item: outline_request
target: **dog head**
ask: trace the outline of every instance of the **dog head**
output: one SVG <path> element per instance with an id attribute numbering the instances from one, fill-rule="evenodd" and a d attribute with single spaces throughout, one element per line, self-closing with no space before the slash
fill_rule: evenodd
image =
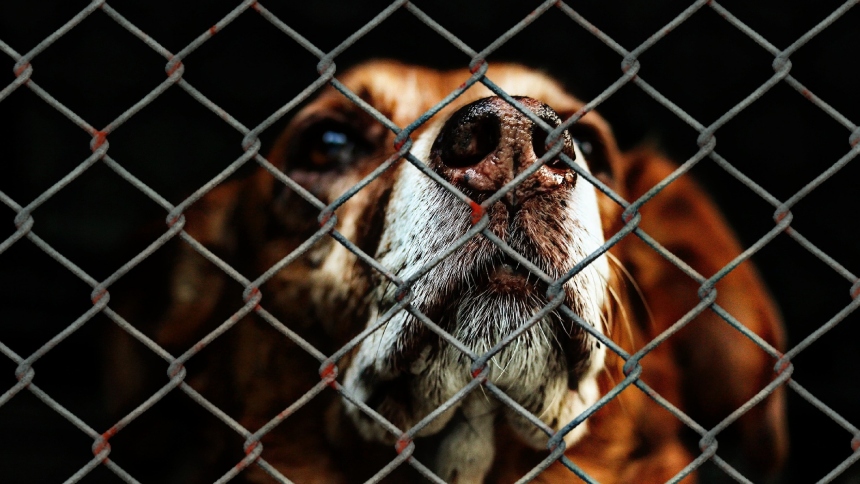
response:
<path id="1" fill-rule="evenodd" d="M 608 352 L 597 336 L 606 334 L 631 354 L 668 328 L 697 302 L 698 284 L 661 256 L 629 237 L 603 255 L 601 246 L 625 225 L 619 204 L 594 186 L 595 179 L 632 202 L 673 171 L 672 164 L 652 152 L 620 153 L 605 122 L 592 111 L 560 133 L 554 145 L 547 146 L 547 136 L 584 105 L 547 76 L 516 65 L 491 65 L 486 76 L 519 103 L 516 107 L 477 83 L 419 126 L 411 134 L 410 160 L 396 155 L 395 134 L 367 112 L 369 108 L 400 127 L 408 126 L 469 79 L 466 71 L 443 72 L 389 62 L 373 62 L 347 72 L 340 83 L 362 100 L 362 107 L 330 87 L 294 117 L 268 158 L 292 182 L 284 183 L 265 170 L 248 179 L 229 182 L 211 191 L 187 215 L 186 232 L 217 253 L 227 254 L 249 271 L 266 274 L 262 305 L 286 325 L 330 354 L 347 345 L 336 362 L 347 399 L 334 404 L 363 441 L 394 443 L 399 436 L 366 412 L 368 408 L 403 431 L 417 426 L 416 437 L 436 436 L 435 470 L 446 479 L 483 480 L 493 462 L 494 429 L 503 425 L 529 447 L 545 448 L 548 436 L 536 420 L 555 433 L 567 425 L 621 379 L 621 359 Z M 658 390 L 677 406 L 715 423 L 751 398 L 771 379 L 771 360 L 750 341 L 708 311 L 642 362 Z M 722 219 L 696 185 L 683 177 L 655 197 L 640 225 L 696 270 L 709 277 L 741 251 Z M 216 268 L 205 269 L 198 252 L 186 247 L 174 268 L 171 311 L 160 326 L 159 341 L 183 344 L 209 319 L 222 294 L 224 275 Z M 655 431 L 661 424 L 642 420 L 667 418 L 651 400 L 630 396 L 627 410 L 602 410 L 601 425 L 626 427 L 591 431 L 582 423 L 564 436 L 568 447 L 595 449 L 629 434 L 635 442 L 614 449 L 634 459 L 648 440 L 636 433 L 662 432 L 679 438 L 678 424 Z M 782 336 L 777 315 L 753 269 L 744 263 L 723 281 L 719 302 L 767 342 L 780 347 Z M 741 417 L 742 438 L 755 440 L 764 461 L 778 461 L 784 452 L 783 418 L 778 394 Z M 460 395 L 479 374 L 515 402 L 518 410 L 478 391 Z M 473 360 L 492 351 L 484 368 Z M 631 276 L 638 284 L 630 297 Z"/>
<path id="2" fill-rule="evenodd" d="M 603 365 L 604 348 L 574 321 L 556 310 L 537 315 L 550 301 L 546 290 L 605 242 L 595 188 L 557 156 L 538 167 L 548 135 L 530 117 L 485 88 L 475 87 L 416 130 L 411 154 L 426 168 L 404 161 L 394 165 L 336 209 L 337 231 L 390 272 L 387 277 L 359 264 L 349 248 L 330 242 L 318 251 L 319 265 L 309 278 L 302 277 L 317 308 L 360 308 L 326 312 L 327 327 L 361 329 L 379 326 L 350 353 L 344 388 L 397 426 L 407 430 L 451 398 L 472 379 L 472 362 L 466 353 L 442 340 L 420 320 L 427 317 L 477 355 L 484 354 L 534 317 L 538 321 L 489 361 L 487 378 L 556 431 L 598 399 L 595 375 Z M 341 94 L 332 89 L 298 115 L 282 140 L 282 165 L 286 174 L 329 205 L 393 154 L 393 135 Z M 444 73 L 379 63 L 352 72 L 342 80 L 347 87 L 398 125 L 409 124 L 463 81 L 462 73 Z M 582 105 L 542 75 L 512 65 L 492 69 L 489 75 L 533 116 L 554 129 Z M 562 283 L 559 298 L 597 332 L 605 332 L 604 310 L 609 274 L 607 260 L 599 258 Z M 429 170 L 474 202 L 485 205 L 486 229 L 504 243 L 500 246 L 481 234 L 461 242 L 475 223 L 474 208 L 421 170 Z M 350 403 L 346 408 L 365 438 L 392 442 L 397 438 Z M 562 153 L 588 173 L 588 163 L 571 132 L 562 132 Z M 511 414 L 510 421 L 528 441 L 547 440 L 534 425 Z M 459 408 L 455 405 L 422 429 L 419 435 L 434 434 L 443 429 Z M 485 202 L 527 170 L 534 172 L 495 201 Z M 409 297 L 409 310 L 392 311 L 403 297 Z M 283 199 L 285 210 L 295 210 L 295 203 Z M 289 188 L 283 196 L 294 199 L 300 195 Z M 585 120 L 579 129 L 599 130 Z M 300 223 L 317 219 L 309 212 Z M 571 443 L 581 431 L 568 435 Z"/>

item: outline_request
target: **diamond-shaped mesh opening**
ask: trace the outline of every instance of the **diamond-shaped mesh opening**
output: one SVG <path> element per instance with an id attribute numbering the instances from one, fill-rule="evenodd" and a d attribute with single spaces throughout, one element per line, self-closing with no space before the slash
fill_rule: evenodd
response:
<path id="1" fill-rule="evenodd" d="M 184 63 L 187 67 L 187 74 L 182 77 L 226 111 L 250 128 L 263 121 L 277 105 L 271 101 L 286 103 L 320 77 L 316 68 L 318 59 L 256 12 L 252 10 L 244 13 L 220 31 L 187 58 Z"/>
<path id="2" fill-rule="evenodd" d="M 32 79 L 53 96 L 92 125 L 100 128 L 110 122 L 165 79 L 163 68 L 164 59 L 100 11 L 95 11 L 64 35 L 62 41 L 56 42 L 37 55 L 33 60 L 40 68 L 34 70 Z M 81 71 L 91 72 L 86 76 L 79 75 Z"/>
<path id="3" fill-rule="evenodd" d="M 491 55 L 490 60 L 516 62 L 544 70 L 560 81 L 581 99 L 592 99 L 618 79 L 620 57 L 585 29 L 572 24 L 571 19 L 558 9 L 550 9 L 525 28 L 514 40 L 507 42 Z M 548 62 L 540 58 L 532 58 L 535 44 L 555 45 L 559 47 L 552 52 L 552 61 Z M 485 42 L 473 42 L 472 46 L 484 46 Z M 618 94 L 611 97 L 607 102 L 614 102 Z M 599 112 L 603 113 L 605 109 L 602 104 Z M 509 22 L 505 27 L 509 27 L 516 22 Z"/>
<path id="4" fill-rule="evenodd" d="M 32 365 L 36 373 L 34 381 L 43 391 L 53 396 L 56 401 L 95 428 L 107 428 L 112 424 L 111 417 L 105 409 L 104 400 L 105 391 L 104 356 L 100 350 L 107 321 L 104 316 L 96 316 L 70 335 Z"/>
<path id="5" fill-rule="evenodd" d="M 816 362 L 830 368 L 839 368 L 851 364 L 847 356 L 841 353 L 828 351 L 828 347 L 832 346 L 833 342 L 852 336 L 852 328 L 860 319 L 860 315 L 855 313 L 850 315 L 797 356 L 797 361 L 807 367 L 811 366 L 809 362 Z M 798 368 L 795 381 L 807 387 L 813 384 L 817 379 L 826 388 L 815 393 L 817 397 L 839 414 L 849 414 L 853 411 L 852 407 L 858 396 L 857 388 L 847 388 L 842 391 L 838 391 L 838 380 L 835 376 L 827 375 L 821 376 L 815 375 L 814 370 Z M 798 340 L 804 335 L 796 335 Z M 819 326 L 823 325 L 827 321 L 823 321 Z"/>
<path id="6" fill-rule="evenodd" d="M 850 133 L 831 117 L 809 102 L 787 84 L 779 83 L 717 132 L 719 153 L 746 175 L 777 197 L 786 200 L 847 153 L 850 147 L 846 141 Z M 816 139 L 816 143 L 810 146 L 796 141 L 807 136 L 812 125 L 819 125 L 822 132 Z M 714 190 L 715 196 L 722 196 L 719 191 Z M 815 163 L 807 163 L 814 158 Z"/>
<path id="7" fill-rule="evenodd" d="M 789 390 L 788 397 L 788 411 L 797 416 L 797 421 L 793 428 L 793 434 L 804 450 L 814 448 L 819 458 L 805 465 L 794 462 L 788 462 L 788 470 L 798 482 L 811 482 L 820 480 L 827 475 L 836 467 L 852 455 L 852 435 L 804 399 L 800 398 L 794 391 Z M 851 482 L 852 474 L 856 476 L 856 464 L 847 473 L 833 482 Z M 803 441 L 815 442 L 814 446 L 806 446 Z"/>
<path id="8" fill-rule="evenodd" d="M 790 329 L 789 334 L 790 340 L 796 344 L 844 308 L 851 302 L 850 291 L 851 283 L 809 252 L 786 234 L 781 234 L 758 254 L 756 260 L 762 265 L 771 265 L 780 260 L 780 268 L 763 275 L 781 302 L 781 309 Z M 821 282 L 816 285 L 802 283 L 810 276 Z"/>
<path id="9" fill-rule="evenodd" d="M 207 481 L 214 481 L 244 457 L 242 450 L 243 438 L 236 434 L 223 423 L 193 401 L 179 389 L 175 389 L 111 439 L 111 458 L 140 481 L 171 482 L 185 482 L 198 476 Z M 160 462 L 155 467 L 152 462 Z M 139 447 L 140 442 L 146 443 Z"/>
<path id="10" fill-rule="evenodd" d="M 0 104 L 0 112 L 5 116 L 11 116 L 16 120 L 11 129 L 1 134 L 14 157 L 29 160 L 28 165 L 9 164 L 10 174 L 0 179 L 0 190 L 21 205 L 29 204 L 39 195 L 61 179 L 75 167 L 93 154 L 88 145 L 90 137 L 59 112 L 48 105 L 28 89 L 20 87 Z"/>
<path id="11" fill-rule="evenodd" d="M 729 109 L 774 75 L 770 65 L 772 58 L 751 39 L 727 23 L 717 14 L 709 9 L 703 9 L 669 33 L 641 56 L 642 67 L 641 74 L 651 85 L 670 97 L 672 101 L 701 122 L 707 124 L 714 122 Z M 744 54 L 735 56 L 730 70 L 720 63 L 714 63 L 710 53 L 721 50 Z M 676 65 L 684 65 L 682 74 L 674 70 Z M 674 71 L 675 75 L 667 75 Z"/>
<path id="12" fill-rule="evenodd" d="M 24 357 L 28 356 L 64 329 L 90 308 L 89 297 L 90 289 L 72 274 L 25 239 L 20 241 L 5 252 L 0 260 L 0 283 L 3 289 L 0 304 L 7 309 L 4 318 L 7 323 L 0 326 L 0 340 L 14 351 Z M 53 280 L 59 284 L 50 297 L 37 289 L 46 280 Z M 15 263 L 17 260 L 26 264 L 26 269 Z"/>
<path id="13" fill-rule="evenodd" d="M 127 260 L 117 260 L 117 251 L 133 255 L 145 248 L 130 241 L 141 231 L 140 226 L 150 220 L 146 218 L 155 205 L 141 192 L 132 188 L 128 183 L 103 164 L 97 162 L 36 209 L 32 214 L 35 220 L 34 231 L 48 243 L 71 258 L 79 266 L 97 278 L 105 278 Z M 87 252 L 94 248 L 102 252 L 102 257 L 95 260 Z M 112 265 L 106 268 L 102 265 L 106 262 Z"/>
<path id="14" fill-rule="evenodd" d="M 207 182 L 244 154 L 241 146 L 242 134 L 236 131 L 177 87 L 173 86 L 109 137 L 111 157 L 131 173 L 174 204 L 182 202 L 193 190 Z M 196 122 L 189 123 L 186 116 L 192 116 Z M 129 192 L 135 189 L 125 183 Z M 175 146 L 183 146 L 174 150 Z"/>
<path id="15" fill-rule="evenodd" d="M 45 481 L 61 481 L 66 479 L 91 459 L 90 438 L 25 389 L 15 396 L 0 409 L 0 424 L 5 429 L 0 439 L 0 445 L 4 458 L 0 460 L 0 469 L 10 482 Z M 51 465 L 23 465 L 33 453 L 53 456 Z"/>
<path id="16" fill-rule="evenodd" d="M 109 321 L 100 339 L 109 349 L 103 353 L 104 369 L 101 376 L 106 386 L 115 390 L 106 393 L 103 398 L 107 415 L 112 419 L 111 426 L 116 419 L 126 415 L 159 391 L 168 381 L 167 373 L 169 367 L 168 363 L 154 353 L 138 340 L 116 325 L 113 321 Z M 151 328 L 141 325 L 138 329 L 145 333 Z M 119 306 L 118 311 L 122 310 L 127 308 Z"/>
<path id="17" fill-rule="evenodd" d="M 860 42 L 857 30 L 851 27 L 860 20 L 860 12 L 856 9 L 852 9 L 800 49 L 792 57 L 794 64 L 792 75 L 805 84 L 810 91 L 843 113 L 855 113 L 860 107 L 856 96 L 851 96 L 849 86 L 835 82 L 834 76 L 820 76 L 815 73 L 839 64 L 839 60 L 849 54 L 851 48 Z M 815 22 L 827 15 L 822 13 L 815 16 Z"/>
<path id="18" fill-rule="evenodd" d="M 852 261 L 856 252 L 852 250 L 860 240 L 857 233 L 843 230 L 844 225 L 849 219 L 843 214 L 837 211 L 821 210 L 825 206 L 848 206 L 853 202 L 850 198 L 851 187 L 860 174 L 860 163 L 855 159 L 849 162 L 832 177 L 824 182 L 796 205 L 792 210 L 797 218 L 797 223 L 792 225 L 826 253 L 838 261 Z"/>

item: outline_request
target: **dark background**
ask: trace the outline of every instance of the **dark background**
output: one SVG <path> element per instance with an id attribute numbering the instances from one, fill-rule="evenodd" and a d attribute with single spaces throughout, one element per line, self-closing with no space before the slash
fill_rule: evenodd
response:
<path id="1" fill-rule="evenodd" d="M 776 197 L 784 201 L 849 151 L 850 131 L 781 82 L 717 132 L 717 152 Z M 33 80 L 96 128 L 102 128 L 165 79 L 163 58 L 98 10 L 33 60 Z M 773 75 L 772 56 L 706 6 L 642 56 L 640 76 L 703 124 L 710 124 Z M 245 125 L 254 127 L 317 78 L 316 59 L 251 9 L 185 59 L 185 79 Z M 177 87 L 173 87 L 110 135 L 110 156 L 175 204 L 241 155 L 241 135 Z M 144 247 L 133 236 L 144 224 L 164 219 L 163 210 L 99 163 L 35 211 L 35 232 L 99 281 Z M 0 341 L 21 355 L 27 356 L 91 307 L 88 286 L 24 239 L 0 255 Z M 90 155 L 88 135 L 23 86 L 0 103 L 0 190 L 24 206 Z M 60 482 L 91 459 L 91 440 L 25 390 L 0 409 L 0 481 L 18 483 Z M 621 57 L 554 8 L 489 57 L 524 63 L 555 75 L 582 99 L 591 99 L 620 77 Z M 850 303 L 850 283 L 784 234 L 753 257 L 783 311 L 792 347 Z M 111 323 L 100 314 L 36 363 L 36 383 L 100 433 L 115 423 L 105 408 L 100 335 Z M 855 8 L 791 56 L 793 76 L 849 119 L 860 120 L 857 55 L 860 50 L 860 9 Z M 859 317 L 853 314 L 794 359 L 796 381 L 850 422 L 860 423 Z M 860 163 L 855 160 L 795 206 L 792 226 L 850 271 L 860 272 L 856 209 Z M 631 83 L 598 108 L 613 125 L 622 148 L 652 141 L 680 162 L 695 154 L 698 133 Z M 366 59 L 387 57 L 444 68 L 465 67 L 471 59 L 402 9 L 335 59 L 340 69 Z M 851 435 L 806 401 L 789 392 L 792 455 L 782 482 L 815 482 L 851 455 Z M 174 54 L 230 11 L 237 1 L 116 1 L 109 4 Z M 333 1 L 264 3 L 266 7 L 324 51 L 329 51 L 383 9 L 388 2 Z M 425 0 L 414 3 L 473 48 L 480 51 L 539 4 L 533 1 L 467 0 L 443 3 Z M 573 1 L 569 4 L 630 51 L 688 6 L 690 1 Z M 840 1 L 729 0 L 721 4 L 779 48 L 785 48 L 838 7 Z M 773 208 L 707 158 L 692 170 L 724 210 L 746 247 L 773 228 Z M 0 39 L 23 55 L 82 9 L 87 1 L 53 1 L 0 3 Z M 0 357 L 0 393 L 15 384 L 15 363 Z M 13 233 L 14 211 L 0 206 L 0 241 Z M 0 89 L 13 81 L 13 60 L 2 54 Z M 81 482 L 120 482 L 109 471 L 99 467 Z M 262 134 L 264 153 L 290 115 Z M 860 482 L 860 469 L 855 465 L 836 482 Z M 179 460 L 151 464 L 171 467 Z"/>

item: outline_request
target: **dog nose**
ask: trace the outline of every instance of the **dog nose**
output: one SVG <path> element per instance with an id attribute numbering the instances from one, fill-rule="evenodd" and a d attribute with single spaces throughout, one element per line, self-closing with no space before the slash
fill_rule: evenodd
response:
<path id="1" fill-rule="evenodd" d="M 430 159 L 432 167 L 448 181 L 479 201 L 500 189 L 520 173 L 528 168 L 547 152 L 545 145 L 547 133 L 516 108 L 499 97 L 489 97 L 471 103 L 459 109 L 444 123 L 431 148 Z M 535 172 L 507 194 L 505 200 L 510 204 L 516 205 L 536 194 L 567 186 L 572 186 L 576 178 L 575 172 L 565 163 L 557 157 L 548 161 Z M 561 120 L 557 113 L 547 105 L 535 99 L 526 97 L 514 97 L 524 106 L 552 127 L 559 127 Z M 576 156 L 573 141 L 569 133 L 564 131 L 561 139 L 564 144 L 562 151 L 573 160 Z"/>

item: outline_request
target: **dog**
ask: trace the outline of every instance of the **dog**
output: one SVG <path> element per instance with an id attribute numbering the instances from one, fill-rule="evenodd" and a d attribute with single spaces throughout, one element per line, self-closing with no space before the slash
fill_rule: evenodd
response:
<path id="1" fill-rule="evenodd" d="M 375 60 L 347 71 L 339 81 L 366 105 L 362 107 L 329 86 L 293 118 L 270 152 L 267 160 L 296 184 L 285 184 L 265 169 L 219 184 L 185 212 L 185 232 L 251 280 L 288 258 L 259 288 L 260 305 L 188 363 L 187 382 L 253 433 L 279 415 L 284 419 L 262 436 L 262 458 L 293 482 L 342 483 L 367 480 L 413 443 L 412 456 L 448 483 L 514 482 L 547 457 L 549 439 L 628 377 L 625 360 L 607 346 L 608 340 L 631 355 L 661 335 L 702 301 L 699 283 L 632 233 L 602 252 L 602 247 L 631 222 L 621 205 L 592 181 L 632 203 L 675 171 L 676 165 L 651 147 L 620 152 L 606 121 L 590 111 L 562 132 L 549 147 L 545 125 L 554 130 L 584 106 L 548 75 L 513 64 L 490 64 L 485 76 L 519 103 L 515 106 L 477 82 L 410 133 L 412 162 L 398 157 L 394 134 L 366 111 L 368 106 L 402 128 L 412 123 L 471 77 L 467 70 L 445 71 Z M 665 400 L 709 430 L 775 379 L 775 360 L 708 307 L 641 359 L 641 380 Z M 699 455 L 697 434 L 645 392 L 631 384 L 563 436 L 564 455 L 590 477 L 601 483 L 653 483 L 669 481 Z M 242 307 L 242 287 L 190 245 L 179 243 L 170 259 L 164 302 L 138 324 L 161 346 L 181 354 Z M 640 208 L 637 226 L 691 269 L 709 278 L 741 253 L 741 247 L 716 207 L 688 175 L 673 181 Z M 788 450 L 783 396 L 779 388 L 716 437 L 720 443 L 735 442 L 745 470 L 766 476 L 778 469 Z M 785 337 L 777 310 L 752 264 L 745 261 L 716 283 L 716 303 L 772 347 L 782 350 Z M 330 386 L 294 413 L 285 410 L 320 383 L 320 361 L 284 333 L 300 337 L 327 356 L 347 348 L 322 371 Z M 535 482 L 569 482 L 574 474 L 559 461 L 535 477 Z M 481 386 L 439 411 L 477 377 L 516 402 L 517 410 Z M 418 475 L 405 463 L 385 478 L 392 482 L 414 482 Z M 132 368 L 129 345 L 115 344 L 114 367 Z M 253 465 L 240 475 L 249 482 L 272 482 L 263 470 Z M 517 330 L 519 334 L 478 368 L 475 361 Z M 339 202 L 332 214 L 320 212 L 367 178 L 367 185 Z M 206 458 L 209 463 L 230 462 L 221 443 Z M 407 440 L 369 413 L 368 409 L 403 432 L 419 427 Z M 116 407 L 132 400 L 133 390 L 118 391 Z M 257 316 L 261 307 L 279 323 Z M 510 182 L 528 170 L 529 174 L 514 186 Z M 124 373 L 114 381 L 140 379 Z M 480 233 L 461 241 L 476 226 Z M 376 268 L 357 253 L 373 257 Z"/>

